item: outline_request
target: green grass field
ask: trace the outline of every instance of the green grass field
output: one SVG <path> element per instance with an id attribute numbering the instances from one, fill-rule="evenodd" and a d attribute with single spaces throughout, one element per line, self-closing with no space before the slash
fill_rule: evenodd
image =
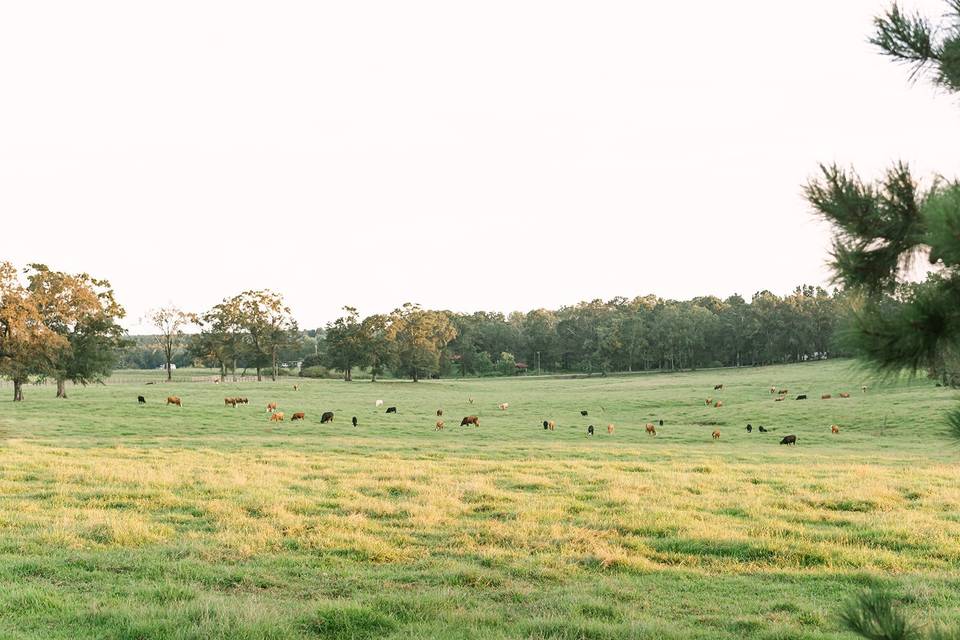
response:
<path id="1" fill-rule="evenodd" d="M 51 387 L 28 387 L 24 404 L 0 401 L 0 638 L 74 639 L 503 638 L 767 638 L 847 638 L 835 616 L 847 598 L 874 583 L 894 588 L 910 614 L 927 621 L 960 617 L 960 448 L 940 420 L 957 395 L 923 380 L 878 384 L 847 361 L 732 371 L 578 379 L 504 379 L 410 383 L 306 381 L 297 393 L 291 383 L 111 385 L 72 389 L 70 400 L 57 401 Z M 271 400 L 285 412 L 306 411 L 305 423 L 269 424 L 264 406 Z M 770 384 L 790 388 L 790 401 L 773 403 Z M 226 395 L 248 396 L 248 407 L 223 407 Z M 480 428 L 457 426 L 467 413 L 481 416 Z M 644 434 L 645 422 L 664 419 L 655 439 Z M 400 409 L 396 416 L 374 408 L 377 398 Z M 821 393 L 852 392 L 852 399 L 819 400 Z M 445 410 L 446 430 L 434 431 L 437 407 Z M 799 436 L 796 448 L 777 444 L 787 433 Z M 183 408 L 162 405 L 173 393 L 183 398 Z M 336 411 L 334 424 L 319 425 L 324 410 Z M 705 407 L 706 396 L 724 400 L 724 408 Z M 774 432 L 746 434 L 747 422 Z M 556 432 L 543 431 L 542 420 L 556 420 Z"/>

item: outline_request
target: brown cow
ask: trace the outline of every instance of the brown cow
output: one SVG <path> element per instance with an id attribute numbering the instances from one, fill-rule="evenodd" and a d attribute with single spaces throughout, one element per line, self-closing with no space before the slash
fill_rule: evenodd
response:
<path id="1" fill-rule="evenodd" d="M 479 427 L 479 416 L 466 416 L 461 420 L 460 426 L 464 426 L 467 425 L 472 424 L 477 427 Z"/>
<path id="2" fill-rule="evenodd" d="M 299 391 L 300 389 L 300 385 L 298 384 L 293 384 L 292 387 L 294 391 Z"/>
<path id="3" fill-rule="evenodd" d="M 850 396 L 852 395 L 848 392 L 841 392 L 839 395 L 840 398 L 844 398 L 844 399 L 852 397 Z"/>
<path id="4" fill-rule="evenodd" d="M 836 425 L 831 425 L 831 432 L 834 434 L 838 434 L 840 431 L 839 427 Z"/>
<path id="5" fill-rule="evenodd" d="M 715 408 L 720 408 L 724 406 L 724 405 L 723 401 L 717 401 L 715 405 Z"/>
<path id="6" fill-rule="evenodd" d="M 775 398 L 775 402 L 779 402 L 784 401 L 786 396 L 779 396 Z"/>
<path id="7" fill-rule="evenodd" d="M 305 418 L 305 413 L 303 412 L 297 412 L 292 415 L 291 420 L 291 421 L 304 420 Z"/>
<path id="8" fill-rule="evenodd" d="M 720 431 L 717 429 L 712 432 L 712 435 L 713 439 L 719 439 L 721 434 L 720 435 Z"/>
<path id="9" fill-rule="evenodd" d="M 777 393 L 781 395 L 787 395 L 789 392 L 789 390 L 787 389 L 779 389 Z"/>
<path id="10" fill-rule="evenodd" d="M 657 435 L 656 429 L 653 423 L 647 423 L 645 427 L 646 433 L 650 435 L 655 436 Z"/>
<path id="11" fill-rule="evenodd" d="M 770 394 L 775 394 L 777 391 L 777 387 L 775 386 L 771 386 L 770 389 Z"/>
<path id="12" fill-rule="evenodd" d="M 284 420 L 284 413 L 279 411 L 274 413 L 270 416 L 270 421 L 276 422 L 280 422 Z"/>
<path id="13" fill-rule="evenodd" d="M 445 424 L 443 420 L 437 420 L 435 426 L 435 430 L 438 431 L 444 429 Z"/>
<path id="14" fill-rule="evenodd" d="M 615 425 L 611 423 L 607 425 L 607 429 L 608 435 L 612 435 L 614 433 L 615 429 Z"/>
<path id="15" fill-rule="evenodd" d="M 709 406 L 713 404 L 713 398 L 707 398 L 705 399 L 705 403 L 708 407 Z"/>
<path id="16" fill-rule="evenodd" d="M 555 430 L 556 425 L 554 421 L 551 420 L 547 422 L 548 429 L 552 431 Z"/>
<path id="17" fill-rule="evenodd" d="M 821 399 L 824 400 L 831 399 L 833 395 L 829 394 L 822 394 Z"/>
<path id="18" fill-rule="evenodd" d="M 499 405 L 498 403 L 498 408 L 502 411 L 507 410 L 509 407 L 509 403 L 500 403 Z"/>
<path id="19" fill-rule="evenodd" d="M 182 407 L 182 402 L 180 398 L 176 396 L 168 396 L 166 403 L 168 405 L 173 404 L 179 407 Z"/>
<path id="20" fill-rule="evenodd" d="M 237 403 L 237 399 L 235 398 L 224 398 L 225 406 L 229 405 L 230 407 L 235 407 Z"/>
<path id="21" fill-rule="evenodd" d="M 273 412 L 277 410 L 277 404 L 276 402 L 272 402 L 267 404 L 267 409 L 266 407 L 267 412 Z"/>

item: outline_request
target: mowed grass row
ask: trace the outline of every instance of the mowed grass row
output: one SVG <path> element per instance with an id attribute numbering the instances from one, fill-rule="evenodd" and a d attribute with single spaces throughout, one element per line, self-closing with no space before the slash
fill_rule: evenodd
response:
<path id="1" fill-rule="evenodd" d="M 914 614 L 929 620 L 960 614 L 960 452 L 940 419 L 957 395 L 921 380 L 879 384 L 844 362 L 729 371 L 602 378 L 353 383 L 285 380 L 277 383 L 113 386 L 72 389 L 70 401 L 55 401 L 49 388 L 29 388 L 26 403 L 0 402 L 0 638 L 843 638 L 835 613 L 846 597 L 873 583 L 891 585 Z M 304 423 L 269 423 L 265 404 L 276 401 L 285 413 L 306 412 Z M 774 403 L 769 386 L 789 387 L 791 400 Z M 246 407 L 224 407 L 224 396 L 248 396 Z M 480 415 L 481 427 L 458 427 L 464 415 Z M 851 399 L 819 400 L 821 393 L 851 392 Z M 656 438 L 645 435 L 643 425 L 662 419 Z M 436 408 L 444 408 L 445 430 L 435 432 Z M 162 405 L 167 394 L 183 398 L 183 408 Z M 777 444 L 787 433 L 799 436 L 796 448 Z M 337 413 L 333 424 L 319 425 L 323 410 Z M 706 407 L 706 397 L 724 400 L 723 408 Z M 543 431 L 542 420 L 555 420 L 557 431 Z M 772 433 L 745 433 L 748 422 Z"/>

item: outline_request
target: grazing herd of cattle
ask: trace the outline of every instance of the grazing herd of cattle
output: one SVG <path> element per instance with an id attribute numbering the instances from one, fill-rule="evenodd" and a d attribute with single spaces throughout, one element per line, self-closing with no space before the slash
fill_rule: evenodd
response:
<path id="1" fill-rule="evenodd" d="M 266 407 L 270 422 L 283 422 L 286 414 L 278 409 L 278 402 L 269 402 Z M 247 397 L 229 397 L 224 399 L 225 406 L 234 407 L 249 404 Z M 789 393 L 789 389 L 770 386 L 770 395 L 775 395 L 775 401 L 783 401 Z M 467 415 L 461 420 L 460 426 L 480 426 L 480 418 L 476 415 Z M 326 411 L 321 414 L 321 424 L 332 423 L 335 417 L 333 411 Z M 782 438 L 780 445 L 796 445 L 797 435 L 791 434 Z M 657 426 L 653 422 L 645 424 L 645 433 L 650 436 L 657 436 Z M 182 407 L 182 399 L 177 396 L 167 396 L 166 404 Z M 705 402 L 707 406 L 722 408 L 725 403 L 721 400 L 714 401 L 713 397 L 708 397 Z M 293 412 L 289 421 L 302 421 L 306 419 L 305 411 Z M 557 423 L 553 420 L 543 420 L 542 425 L 544 430 L 554 431 Z M 435 431 L 443 430 L 445 426 L 444 420 L 438 419 L 435 423 Z M 397 414 L 397 406 L 390 406 L 385 409 L 385 414 Z M 497 406 L 500 411 L 506 411 L 511 405 L 506 402 L 501 402 Z M 614 435 L 615 425 L 611 423 L 607 425 L 607 435 Z M 711 435 L 714 440 L 720 439 L 721 433 L 719 429 L 714 429 Z M 587 427 L 587 436 L 593 436 L 596 428 L 592 424 Z M 834 423 L 831 427 L 831 434 L 839 434 L 840 428 Z M 847 399 L 851 397 L 850 392 L 839 392 L 838 397 Z M 762 433 L 773 431 L 759 424 L 758 431 Z M 137 400 L 140 405 L 146 404 L 145 396 L 140 395 Z M 383 407 L 384 401 L 379 399 L 375 401 L 375 408 Z M 724 384 L 716 384 L 713 391 L 723 391 Z M 795 400 L 807 400 L 807 394 L 798 394 Z M 821 394 L 822 401 L 833 398 L 832 394 Z M 355 428 L 359 423 L 357 416 L 353 416 L 351 422 Z M 750 424 L 746 424 L 746 433 L 752 433 L 754 427 Z M 444 409 L 440 408 L 436 411 L 437 418 L 442 418 Z M 588 410 L 580 410 L 581 417 L 588 417 Z M 292 390 L 299 391 L 301 385 L 295 384 Z M 868 392 L 865 385 L 860 388 L 862 393 Z M 470 397 L 467 402 L 474 405 L 474 398 Z M 664 424 L 664 419 L 657 422 L 661 428 Z"/>

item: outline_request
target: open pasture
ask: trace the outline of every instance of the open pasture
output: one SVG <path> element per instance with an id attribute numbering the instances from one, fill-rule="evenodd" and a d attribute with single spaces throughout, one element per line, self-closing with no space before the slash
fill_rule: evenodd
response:
<path id="1" fill-rule="evenodd" d="M 846 361 L 765 368 L 581 379 L 505 379 L 370 383 L 284 379 L 276 383 L 113 385 L 71 389 L 69 401 L 55 400 L 51 388 L 28 387 L 26 403 L 0 402 L 0 638 L 552 638 L 777 638 L 847 638 L 834 615 L 846 598 L 870 584 L 885 583 L 901 595 L 910 614 L 929 620 L 960 616 L 960 449 L 940 421 L 957 396 L 924 380 L 878 383 Z M 268 403 L 276 402 L 286 421 L 269 422 Z M 787 399 L 776 403 L 770 385 L 789 388 Z M 249 405 L 224 406 L 223 398 L 249 397 Z M 458 425 L 467 414 L 480 417 L 480 427 Z M 777 444 L 788 433 L 798 436 L 796 447 Z M 167 395 L 182 397 L 183 407 L 163 405 Z M 435 431 L 436 409 L 443 408 L 444 430 Z M 335 412 L 333 423 L 320 425 L 323 411 Z M 656 423 L 657 436 L 646 434 L 645 423 Z M 294 412 L 305 412 L 305 421 L 289 422 Z"/>

